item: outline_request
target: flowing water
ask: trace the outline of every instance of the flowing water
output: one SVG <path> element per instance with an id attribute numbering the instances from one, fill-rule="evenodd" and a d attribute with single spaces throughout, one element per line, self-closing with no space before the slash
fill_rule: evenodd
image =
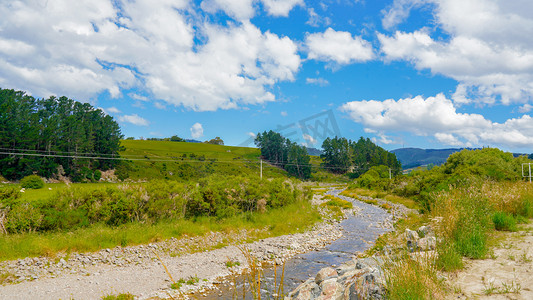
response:
<path id="1" fill-rule="evenodd" d="M 352 202 L 354 206 L 361 208 L 360 212 L 343 220 L 340 224 L 343 230 L 343 236 L 324 248 L 316 251 L 300 254 L 285 262 L 284 282 L 283 287 L 285 294 L 294 289 L 301 283 L 311 277 L 314 277 L 319 270 L 325 267 L 332 266 L 338 266 L 352 258 L 354 253 L 358 251 L 362 252 L 369 248 L 374 241 L 381 235 L 392 229 L 386 229 L 381 226 L 387 222 L 392 222 L 392 215 L 382 208 L 340 195 L 339 194 L 342 190 L 334 189 L 325 193 Z M 219 287 L 220 289 L 209 293 L 205 296 L 199 296 L 198 299 L 233 299 L 231 298 L 243 299 L 243 284 L 247 284 L 243 275 L 235 279 L 237 289 L 233 288 L 233 283 L 227 283 Z M 274 268 L 264 270 L 264 277 L 261 282 L 262 294 L 261 299 L 267 299 L 272 298 L 269 293 L 275 293 L 275 282 L 279 282 L 281 275 L 281 267 L 277 267 L 277 276 L 274 276 Z M 246 295 L 246 299 L 251 299 L 252 297 L 249 291 Z"/>

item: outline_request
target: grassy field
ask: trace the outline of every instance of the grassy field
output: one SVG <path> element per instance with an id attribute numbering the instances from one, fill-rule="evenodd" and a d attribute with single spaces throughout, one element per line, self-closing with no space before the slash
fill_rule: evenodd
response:
<path id="1" fill-rule="evenodd" d="M 256 148 L 225 146 L 202 143 L 196 143 L 161 141 L 133 140 L 123 140 L 122 145 L 126 149 L 119 154 L 124 158 L 131 159 L 130 163 L 119 169 L 123 169 L 131 180 L 169 179 L 178 180 L 190 180 L 206 176 L 214 173 L 224 175 L 260 175 L 260 150 Z M 347 176 L 333 174 L 321 168 L 322 159 L 317 156 L 310 156 L 312 167 L 312 180 L 322 182 L 348 182 Z M 263 177 L 270 178 L 288 177 L 287 171 L 270 165 L 266 162 L 263 162 Z"/>
<path id="2" fill-rule="evenodd" d="M 125 158 L 131 159 L 131 163 L 125 166 L 128 177 L 134 180 L 145 179 L 163 179 L 188 180 L 203 177 L 215 173 L 223 175 L 250 175 L 255 174 L 259 177 L 260 169 L 260 150 L 255 148 L 225 146 L 202 143 L 196 143 L 161 141 L 133 140 L 123 140 L 122 145 L 126 149 L 119 154 Z M 271 178 L 287 176 L 286 171 L 263 163 L 263 176 Z"/>

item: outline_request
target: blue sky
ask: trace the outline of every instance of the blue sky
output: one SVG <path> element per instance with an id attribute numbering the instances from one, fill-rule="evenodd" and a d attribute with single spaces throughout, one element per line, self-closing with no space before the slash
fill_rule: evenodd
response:
<path id="1" fill-rule="evenodd" d="M 37 97 L 64 95 L 79 101 L 89 102 L 117 119 L 125 136 L 142 137 L 168 137 L 176 134 L 184 138 L 206 140 L 219 136 L 229 145 L 245 145 L 255 133 L 280 127 L 283 134 L 295 141 L 319 148 L 325 136 L 337 134 L 353 139 L 368 137 L 387 150 L 405 147 L 435 148 L 491 146 L 514 152 L 533 152 L 533 120 L 530 116 L 533 106 L 533 19 L 528 15 L 533 9 L 533 3 L 528 0 L 505 1 L 501 0 L 399 0 L 383 1 L 361 0 L 205 0 L 201 1 L 97 0 L 85 1 L 51 0 L 20 1 L 6 0 L 0 6 L 0 87 L 23 90 Z"/>

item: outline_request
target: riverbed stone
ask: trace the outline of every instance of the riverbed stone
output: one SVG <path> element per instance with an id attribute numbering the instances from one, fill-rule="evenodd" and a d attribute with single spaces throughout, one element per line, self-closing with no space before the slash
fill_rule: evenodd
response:
<path id="1" fill-rule="evenodd" d="M 330 267 L 327 267 L 320 270 L 315 277 L 315 283 L 317 284 L 321 284 L 321 282 L 331 277 L 338 277 L 338 274 L 336 270 Z"/>
<path id="2" fill-rule="evenodd" d="M 436 238 L 432 236 L 428 236 L 430 237 L 424 237 L 417 241 L 417 248 L 423 251 L 425 251 L 434 250 L 436 247 Z"/>
<path id="3" fill-rule="evenodd" d="M 342 293 L 341 289 L 341 285 L 337 282 L 336 278 L 329 278 L 331 279 L 324 280 L 321 285 L 320 287 L 322 292 L 320 296 L 316 299 L 321 300 L 331 300 L 336 299 L 339 292 Z"/>

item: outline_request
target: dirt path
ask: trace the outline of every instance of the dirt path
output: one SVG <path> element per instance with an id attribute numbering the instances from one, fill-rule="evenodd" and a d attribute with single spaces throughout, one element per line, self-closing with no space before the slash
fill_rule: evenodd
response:
<path id="1" fill-rule="evenodd" d="M 61 259 L 39 258 L 29 258 L 0 263 L 0 274 L 9 273 L 15 278 L 14 283 L 0 285 L 0 299 L 99 299 L 110 294 L 130 293 L 140 299 L 157 298 L 180 297 L 179 291 L 171 289 L 170 273 L 174 281 L 194 279 L 194 284 L 182 284 L 181 292 L 194 291 L 201 294 L 203 290 L 215 288 L 222 278 L 234 272 L 243 272 L 246 266 L 246 259 L 237 246 L 233 245 L 214 250 L 189 254 L 179 252 L 179 250 L 191 245 L 199 246 L 216 245 L 225 237 L 216 232 L 203 237 L 172 239 L 155 244 L 101 250 L 95 253 L 73 253 Z M 326 220 L 305 233 L 269 238 L 246 244 L 252 255 L 260 261 L 281 261 L 300 253 L 316 250 L 324 247 L 343 234 L 336 221 Z M 228 267 L 228 261 L 239 262 L 238 266 Z M 246 233 L 237 233 L 242 236 L 236 240 L 246 240 Z M 313 200 L 317 204 L 321 202 L 321 197 L 315 196 Z M 169 269 L 166 273 L 165 266 Z"/>
<path id="2" fill-rule="evenodd" d="M 457 292 L 449 297 L 452 299 L 533 299 L 533 224 L 526 224 L 525 230 L 513 233 L 505 233 L 505 237 L 499 245 L 493 249 L 493 254 L 489 255 L 490 258 L 482 260 L 468 260 L 466 263 L 466 268 L 460 272 L 456 276 L 450 275 L 450 282 Z"/>

